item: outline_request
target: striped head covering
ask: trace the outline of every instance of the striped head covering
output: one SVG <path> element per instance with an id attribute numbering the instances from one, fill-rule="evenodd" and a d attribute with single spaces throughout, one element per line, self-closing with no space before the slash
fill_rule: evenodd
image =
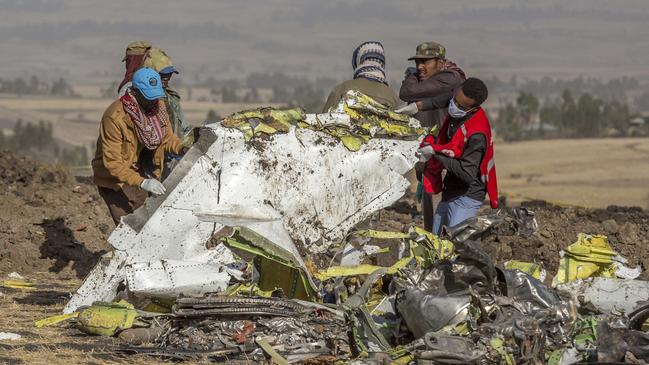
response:
<path id="1" fill-rule="evenodd" d="M 361 77 L 387 84 L 385 70 L 385 57 L 383 45 L 377 41 L 366 41 L 358 46 L 354 51 L 352 57 L 352 66 L 354 70 L 354 79 Z"/>

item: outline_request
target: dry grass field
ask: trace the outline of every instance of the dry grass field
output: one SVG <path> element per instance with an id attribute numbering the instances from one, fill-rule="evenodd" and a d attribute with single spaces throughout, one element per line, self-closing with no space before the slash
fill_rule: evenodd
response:
<path id="1" fill-rule="evenodd" d="M 530 199 L 541 199 L 564 204 L 603 208 L 609 205 L 634 206 L 649 208 L 649 138 L 623 138 L 621 139 L 593 139 L 534 141 L 504 144 L 499 142 L 496 147 L 496 158 L 499 185 L 500 191 L 513 200 Z"/>
<path id="2" fill-rule="evenodd" d="M 37 283 L 37 289 L 25 290 L 0 288 L 0 332 L 9 332 L 21 334 L 22 338 L 18 340 L 0 340 L 0 364 L 20 364 L 51 365 L 60 364 L 109 364 L 126 363 L 136 365 L 160 364 L 161 359 L 140 355 L 121 356 L 112 349 L 120 344 L 117 339 L 97 336 L 88 336 L 72 328 L 68 328 L 64 325 L 51 327 L 35 328 L 33 321 L 60 314 L 70 292 L 74 291 L 82 281 L 78 279 L 61 279 L 50 273 L 34 274 L 30 279 Z M 207 362 L 188 361 L 182 363 L 189 365 L 202 364 Z"/>

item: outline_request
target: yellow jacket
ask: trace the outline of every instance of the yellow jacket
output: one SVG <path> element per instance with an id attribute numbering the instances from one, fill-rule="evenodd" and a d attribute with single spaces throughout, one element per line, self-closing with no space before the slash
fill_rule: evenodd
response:
<path id="1" fill-rule="evenodd" d="M 131 118 L 124 110 L 121 102 L 117 100 L 107 108 L 102 117 L 99 136 L 97 142 L 95 156 L 92 161 L 94 181 L 97 186 L 118 190 L 124 185 L 139 186 L 144 179 L 132 166 L 138 161 L 138 153 L 143 147 L 139 141 Z M 165 135 L 162 143 L 153 153 L 153 157 L 155 169 L 153 173 L 158 179 L 160 178 L 165 152 L 180 154 L 183 147 L 181 142 L 174 134 L 171 126 L 167 126 Z"/>

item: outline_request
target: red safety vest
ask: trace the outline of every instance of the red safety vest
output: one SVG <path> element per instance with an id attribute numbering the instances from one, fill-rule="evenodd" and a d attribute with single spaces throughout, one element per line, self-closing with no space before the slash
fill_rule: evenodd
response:
<path id="1" fill-rule="evenodd" d="M 439 133 L 435 144 L 431 144 L 437 153 L 442 153 L 450 157 L 457 158 L 463 156 L 464 148 L 468 140 L 473 134 L 480 133 L 485 136 L 487 143 L 487 147 L 480 166 L 481 178 L 486 187 L 487 194 L 489 195 L 490 204 L 493 209 L 498 208 L 498 195 L 497 182 L 492 135 L 489 121 L 483 109 L 479 108 L 457 131 L 454 136 L 449 140 L 448 136 L 449 118 L 446 119 Z M 442 190 L 438 188 L 441 182 L 441 170 L 438 161 L 433 158 L 428 163 L 424 175 L 424 186 L 426 191 L 430 193 L 436 193 Z M 430 144 L 428 139 L 425 137 L 423 144 Z"/>

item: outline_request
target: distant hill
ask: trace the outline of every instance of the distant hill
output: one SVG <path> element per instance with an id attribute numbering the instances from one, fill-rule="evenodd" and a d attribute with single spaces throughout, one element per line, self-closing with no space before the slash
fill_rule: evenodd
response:
<path id="1" fill-rule="evenodd" d="M 380 39 L 386 47 L 390 80 L 399 80 L 417 43 L 428 40 L 437 40 L 447 46 L 449 58 L 455 60 L 471 74 L 528 77 L 552 76 L 573 77 L 577 75 L 611 77 L 626 75 L 649 79 L 646 61 L 649 57 L 649 27 L 645 24 L 649 16 L 649 8 L 645 0 L 546 0 L 542 1 L 518 0 L 456 0 L 452 2 L 439 0 L 403 1 L 381 0 L 324 1 L 250 0 L 239 2 L 199 0 L 145 2 L 84 0 L 0 0 L 0 32 L 4 40 L 0 43 L 0 78 L 28 73 L 51 78 L 63 76 L 75 83 L 104 78 L 111 81 L 122 73 L 121 60 L 126 43 L 143 37 L 168 51 L 186 80 L 205 78 L 209 75 L 219 78 L 231 77 L 256 71 L 281 71 L 301 76 L 326 76 L 338 79 L 349 77 L 351 51 L 359 42 L 369 39 Z"/>

